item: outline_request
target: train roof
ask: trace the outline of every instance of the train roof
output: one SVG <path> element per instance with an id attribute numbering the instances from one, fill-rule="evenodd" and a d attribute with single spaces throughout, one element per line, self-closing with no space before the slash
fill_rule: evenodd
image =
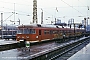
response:
<path id="1" fill-rule="evenodd" d="M 41 27 L 52 28 L 62 28 L 62 26 L 55 25 L 45 24 L 32 24 L 28 25 L 21 25 L 17 27 Z"/>
<path id="2" fill-rule="evenodd" d="M 23 28 L 34 27 L 38 27 L 51 28 L 68 28 L 69 30 L 70 27 L 66 26 L 52 25 L 50 24 L 32 24 L 28 25 L 22 25 L 18 26 L 18 28 L 22 28 L 25 27 Z M 75 29 L 85 29 L 83 28 L 79 28 L 75 27 Z M 71 27 L 72 28 L 70 29 L 74 29 L 74 27 Z"/>

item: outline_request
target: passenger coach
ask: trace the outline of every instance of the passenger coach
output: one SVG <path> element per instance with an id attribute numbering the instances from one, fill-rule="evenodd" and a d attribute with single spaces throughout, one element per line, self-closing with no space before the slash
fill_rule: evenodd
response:
<path id="1" fill-rule="evenodd" d="M 51 40 L 59 38 L 68 37 L 77 35 L 81 35 L 84 31 L 84 29 L 77 28 L 76 27 L 74 31 L 74 28 L 65 27 L 54 25 L 45 25 L 41 24 L 43 25 L 38 24 L 34 24 L 32 25 L 24 25 L 18 26 L 17 40 L 18 41 L 23 40 L 31 42 L 37 42 L 44 41 Z"/>

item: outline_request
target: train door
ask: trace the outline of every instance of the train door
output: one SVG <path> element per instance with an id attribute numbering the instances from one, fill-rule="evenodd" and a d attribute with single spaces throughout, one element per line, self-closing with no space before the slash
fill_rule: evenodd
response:
<path id="1" fill-rule="evenodd" d="M 41 30 L 39 30 L 39 35 L 41 35 Z"/>
<path id="2" fill-rule="evenodd" d="M 42 34 L 40 33 L 42 33 L 40 29 L 39 32 L 39 40 L 40 42 L 42 38 L 41 37 Z"/>

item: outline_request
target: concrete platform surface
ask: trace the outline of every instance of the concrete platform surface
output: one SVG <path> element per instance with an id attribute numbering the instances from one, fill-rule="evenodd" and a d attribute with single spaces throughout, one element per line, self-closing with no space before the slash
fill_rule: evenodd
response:
<path id="1" fill-rule="evenodd" d="M 90 43 L 87 45 L 82 49 L 78 52 L 68 59 L 69 60 L 90 60 Z"/>
<path id="2" fill-rule="evenodd" d="M 0 45 L 10 44 L 17 43 L 17 41 L 15 40 L 10 40 L 0 39 Z"/>

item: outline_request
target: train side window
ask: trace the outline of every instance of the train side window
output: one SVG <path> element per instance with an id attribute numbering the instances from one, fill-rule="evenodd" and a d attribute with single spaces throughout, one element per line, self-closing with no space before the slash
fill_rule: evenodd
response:
<path id="1" fill-rule="evenodd" d="M 50 34 L 50 31 L 48 30 L 44 30 L 44 34 Z"/>
<path id="2" fill-rule="evenodd" d="M 52 32 L 54 31 L 50 30 L 50 34 L 54 33 Z"/>
<path id="3" fill-rule="evenodd" d="M 35 34 L 36 30 L 35 32 L 35 29 L 30 29 L 29 33 L 31 34 Z"/>
<path id="4" fill-rule="evenodd" d="M 39 35 L 41 35 L 41 30 L 39 30 Z"/>
<path id="5" fill-rule="evenodd" d="M 35 34 L 35 29 L 32 29 L 32 34 Z"/>
<path id="6" fill-rule="evenodd" d="M 57 30 L 53 30 L 53 34 L 57 34 L 59 32 Z"/>
<path id="7" fill-rule="evenodd" d="M 46 34 L 46 30 L 44 30 L 44 34 Z"/>

